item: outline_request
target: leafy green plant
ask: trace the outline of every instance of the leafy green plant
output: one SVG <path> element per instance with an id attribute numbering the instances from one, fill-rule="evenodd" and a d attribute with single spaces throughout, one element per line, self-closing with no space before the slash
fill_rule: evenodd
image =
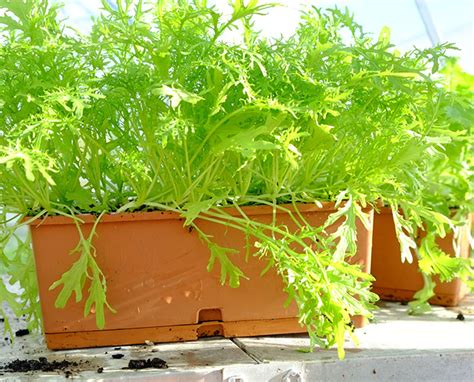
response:
<path id="1" fill-rule="evenodd" d="M 430 221 L 438 232 L 452 220 L 432 209 L 420 196 L 425 183 L 424 170 L 452 135 L 436 127 L 443 115 L 440 108 L 445 95 L 432 73 L 450 45 L 400 54 L 390 46 L 388 29 L 384 29 L 377 41 L 365 34 L 347 11 L 308 9 L 293 37 L 270 40 L 259 37 L 254 18 L 273 5 L 235 0 L 228 18 L 202 0 L 118 1 L 115 8 L 102 0 L 103 13 L 96 19 L 90 35 L 79 34 L 58 20 L 58 6 L 45 0 L 0 1 L 6 15 L 2 17 L 0 69 L 0 208 L 20 219 L 11 227 L 4 224 L 5 244 L 26 216 L 37 219 L 51 214 L 73 217 L 81 233 L 80 212 L 100 215 L 104 213 L 159 209 L 180 213 L 210 247 L 209 268 L 220 265 L 222 282 L 237 287 L 244 274 L 230 261 L 234 249 L 218 247 L 196 222 L 197 217 L 238 229 L 257 240 L 255 255 L 276 268 L 284 281 L 290 299 L 297 303 L 301 323 L 307 326 L 312 347 L 337 345 L 342 358 L 345 333 L 352 333 L 351 315 L 371 316 L 376 296 L 370 292 L 371 277 L 347 262 L 356 252 L 355 220 L 368 221 L 361 207 L 383 203 L 417 213 L 398 218 L 400 238 L 409 248 L 411 227 Z M 62 287 L 56 306 L 63 307 L 74 291 L 77 303 L 85 299 L 85 315 L 94 304 L 98 327 L 104 326 L 104 310 L 110 308 L 106 298 L 106 277 L 96 265 L 93 233 L 78 243 L 74 265 L 52 287 Z M 296 208 L 291 214 L 299 229 L 290 232 L 285 226 L 257 223 L 244 214 L 241 205 L 270 205 L 275 212 L 290 203 Z M 312 227 L 298 214 L 298 203 L 316 203 L 334 200 L 338 209 L 322 227 Z M 241 31 L 241 44 L 226 42 L 223 37 L 228 30 Z M 233 206 L 241 211 L 240 216 L 229 216 L 222 207 Z M 327 234 L 327 228 L 338 221 L 341 225 L 335 233 Z M 31 303 L 34 288 L 23 285 Z M 89 279 L 91 287 L 84 292 L 85 279 Z"/>
<path id="2" fill-rule="evenodd" d="M 443 216 L 450 218 L 442 230 L 436 229 L 430 221 L 426 222 L 423 228 L 426 232 L 417 249 L 418 263 L 425 281 L 424 288 L 415 295 L 415 300 L 410 303 L 411 313 L 421 313 L 429 309 L 428 300 L 433 297 L 436 284 L 432 279 L 432 275 L 438 275 L 441 282 L 451 281 L 458 276 L 472 289 L 474 285 L 472 277 L 473 260 L 460 258 L 458 252 L 460 248 L 462 237 L 462 231 L 469 224 L 470 214 L 474 209 L 474 199 L 472 190 L 474 189 L 472 131 L 474 124 L 474 76 L 464 72 L 457 63 L 455 59 L 448 59 L 441 69 L 441 83 L 444 95 L 440 104 L 440 115 L 435 129 L 444 135 L 444 141 L 438 140 L 442 144 L 443 150 L 437 153 L 423 170 L 426 174 L 420 196 L 423 200 L 423 204 L 428 206 L 439 214 L 438 219 L 444 220 Z M 436 241 L 439 237 L 445 237 L 445 232 L 454 231 L 454 239 L 453 246 L 457 256 L 452 257 L 442 251 Z"/>

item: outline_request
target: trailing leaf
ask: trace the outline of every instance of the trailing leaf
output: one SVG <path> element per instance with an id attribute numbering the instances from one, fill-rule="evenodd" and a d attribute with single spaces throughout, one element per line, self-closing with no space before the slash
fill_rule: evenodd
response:
<path id="1" fill-rule="evenodd" d="M 99 268 L 95 259 L 96 251 L 92 243 L 93 239 L 96 235 L 96 229 L 102 215 L 97 218 L 92 228 L 88 237 L 84 238 L 80 224 L 73 218 L 78 230 L 80 238 L 79 242 L 76 248 L 71 251 L 70 255 L 79 254 L 79 257 L 68 270 L 62 274 L 61 278 L 53 283 L 49 289 L 53 290 L 61 286 L 63 286 L 57 297 L 55 303 L 56 308 L 64 308 L 74 292 L 75 296 L 75 303 L 83 301 L 83 290 L 86 283 L 89 283 L 88 293 L 84 308 L 84 318 L 91 313 L 95 313 L 97 326 L 99 329 L 103 329 L 105 325 L 105 316 L 104 307 L 106 307 L 115 314 L 115 310 L 108 304 L 106 297 L 107 284 L 105 276 Z"/>

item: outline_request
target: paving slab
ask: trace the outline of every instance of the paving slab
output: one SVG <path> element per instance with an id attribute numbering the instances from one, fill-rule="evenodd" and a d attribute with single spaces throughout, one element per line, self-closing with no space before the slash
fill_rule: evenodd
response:
<path id="1" fill-rule="evenodd" d="M 230 339 L 218 338 L 208 338 L 192 342 L 128 346 L 64 351 L 51 351 L 46 348 L 41 335 L 31 334 L 15 339 L 13 344 L 3 338 L 0 342 L 0 367 L 15 359 L 37 359 L 44 356 L 50 361 L 66 360 L 79 363 L 66 372 L 51 372 L 7 373 L 0 370 L 0 381 L 49 381 L 64 380 L 111 381 L 130 380 L 168 382 L 218 382 L 239 382 L 346 381 L 474 381 L 474 306 L 472 296 L 466 304 L 458 308 L 433 307 L 432 312 L 421 316 L 408 316 L 407 307 L 397 303 L 382 303 L 374 321 L 367 327 L 355 330 L 361 344 L 357 347 L 348 340 L 346 346 L 346 360 L 338 361 L 336 349 L 322 350 L 318 349 L 311 353 L 300 352 L 310 346 L 307 335 L 293 335 Z M 165 360 L 169 369 L 149 369 L 137 371 L 123 369 L 131 359 L 149 359 L 156 357 Z M 25 324 L 20 320 L 12 320 L 14 330 L 24 328 Z M 111 358 L 115 354 L 124 354 L 120 359 Z"/>
<path id="2" fill-rule="evenodd" d="M 243 351 L 231 340 L 220 338 L 208 338 L 193 342 L 127 346 L 87 349 L 53 351 L 46 349 L 42 338 L 38 335 L 34 334 L 15 339 L 13 346 L 6 344 L 1 347 L 0 360 L 0 367 L 16 359 L 28 360 L 46 357 L 49 362 L 65 360 L 78 363 L 78 367 L 70 367 L 71 374 L 63 371 L 46 373 L 42 372 L 16 373 L 5 373 L 0 376 L 0 381 L 7 380 L 37 380 L 41 379 L 68 380 L 72 379 L 99 380 L 138 379 L 146 381 L 160 377 L 159 381 L 202 381 L 221 381 L 221 369 L 229 365 L 238 366 L 250 365 L 257 363 Z M 166 361 L 168 368 L 160 370 L 154 369 L 147 369 L 138 371 L 126 369 L 130 360 L 142 360 L 151 359 L 157 357 Z M 119 359 L 112 357 L 122 355 Z"/>
<path id="3" fill-rule="evenodd" d="M 472 351 L 474 346 L 474 316 L 465 314 L 462 321 L 457 319 L 458 312 L 439 307 L 433 307 L 432 312 L 419 316 L 410 316 L 407 312 L 407 307 L 396 303 L 384 303 L 377 313 L 375 320 L 364 328 L 356 329 L 355 333 L 361 343 L 357 347 L 350 341 L 346 340 L 346 359 L 363 358 L 386 357 L 390 355 L 399 355 L 435 353 L 462 353 Z M 319 349 L 311 353 L 303 353 L 304 350 L 309 348 L 309 340 L 307 335 L 295 335 L 291 336 L 282 336 L 241 338 L 237 340 L 245 350 L 261 362 L 282 361 L 324 361 L 337 359 L 336 349 L 323 350 Z"/>
<path id="4" fill-rule="evenodd" d="M 408 316 L 407 307 L 396 303 L 382 303 L 375 320 L 365 328 L 355 330 L 361 344 L 357 347 L 351 342 L 346 342 L 346 357 L 344 361 L 338 361 L 336 349 L 316 350 L 312 353 L 303 353 L 299 351 L 309 348 L 309 338 L 303 335 L 243 338 L 238 339 L 240 346 L 262 364 L 277 365 L 285 374 L 291 370 L 297 376 L 293 380 L 304 381 L 461 381 L 474 381 L 474 318 L 471 308 L 467 306 L 454 309 L 434 307 L 431 312 L 421 316 Z M 250 381 L 252 372 L 241 371 L 241 377 Z M 462 310 L 462 320 L 458 316 Z"/>

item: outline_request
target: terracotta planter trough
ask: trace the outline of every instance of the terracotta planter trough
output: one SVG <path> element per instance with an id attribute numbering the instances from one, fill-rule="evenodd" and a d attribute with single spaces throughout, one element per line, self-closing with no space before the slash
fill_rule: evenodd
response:
<path id="1" fill-rule="evenodd" d="M 60 288 L 52 291 L 47 290 L 78 257 L 69 253 L 77 244 L 79 238 L 77 230 L 71 219 L 63 217 L 50 217 L 33 223 L 31 227 L 47 346 L 52 349 L 59 349 L 134 344 L 146 341 L 165 342 L 192 340 L 206 336 L 221 335 L 227 337 L 265 335 L 304 332 L 297 319 L 297 307 L 293 304 L 285 309 L 284 304 L 287 298 L 279 275 L 273 269 L 263 276 L 259 276 L 266 263 L 251 256 L 245 261 L 245 238 L 241 232 L 216 223 L 198 220 L 197 225 L 220 245 L 237 249 L 241 252 L 231 258 L 250 279 L 241 281 L 240 287 L 235 289 L 220 284 L 218 263 L 210 273 L 206 269 L 209 258 L 209 251 L 196 232 L 183 227 L 183 219 L 177 214 L 169 212 L 143 212 L 105 215 L 98 225 L 94 245 L 97 250 L 97 261 L 106 276 L 108 300 L 118 313 L 106 312 L 106 327 L 102 330 L 97 329 L 94 315 L 83 316 L 83 303 L 69 302 L 63 310 L 55 308 L 54 303 Z M 358 253 L 351 261 L 361 264 L 365 271 L 370 272 L 370 259 L 372 234 L 358 221 Z M 299 209 L 308 222 L 315 226 L 321 225 L 334 210 L 334 205 L 328 203 L 322 208 L 312 205 L 301 205 Z M 261 222 L 271 222 L 272 210 L 269 206 L 244 207 L 246 214 Z M 277 221 L 294 229 L 295 226 L 288 213 L 278 213 Z M 87 235 L 90 231 L 95 217 L 83 214 L 83 232 Z M 364 323 L 360 317 L 354 317 L 354 324 L 359 327 Z M 366 209 L 370 216 L 371 223 L 374 211 Z M 237 216 L 237 211 L 229 210 Z"/>
<path id="2" fill-rule="evenodd" d="M 376 279 L 373 290 L 382 300 L 397 301 L 411 301 L 415 292 L 423 288 L 423 280 L 418 268 L 417 260 L 415 256 L 412 264 L 400 262 L 400 247 L 395 233 L 395 229 L 390 208 L 383 208 L 374 217 L 374 231 L 372 261 L 372 273 Z M 446 306 L 456 306 L 467 293 L 467 287 L 458 279 L 451 282 L 443 283 L 435 277 L 436 286 L 435 291 L 436 295 L 430 300 L 431 304 Z M 470 223 L 463 228 L 460 241 L 460 253 L 462 257 L 468 258 L 470 254 L 469 241 Z M 453 233 L 451 232 L 437 242 L 443 251 L 454 256 L 453 241 Z"/>

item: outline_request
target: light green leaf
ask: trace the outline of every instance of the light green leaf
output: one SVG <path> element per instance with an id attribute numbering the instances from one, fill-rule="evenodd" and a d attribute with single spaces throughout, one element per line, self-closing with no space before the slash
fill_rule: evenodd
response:
<path id="1" fill-rule="evenodd" d="M 380 34 L 379 35 L 378 41 L 384 45 L 388 45 L 390 42 L 390 38 L 391 32 L 389 27 L 388 26 L 384 26 L 381 30 Z"/>
<path id="2" fill-rule="evenodd" d="M 83 253 L 80 256 L 78 260 L 74 262 L 70 269 L 62 274 L 61 278 L 53 283 L 48 290 L 53 290 L 62 285 L 62 289 L 56 299 L 55 304 L 55 308 L 64 308 L 64 307 L 74 291 L 76 296 L 75 301 L 78 302 L 82 300 L 83 289 L 86 278 L 88 265 L 88 255 Z"/>
<path id="3" fill-rule="evenodd" d="M 183 101 L 191 104 L 195 104 L 204 99 L 197 95 L 182 89 L 177 88 L 173 88 L 166 85 L 161 86 L 163 87 L 152 89 L 152 93 L 156 95 L 160 95 L 165 96 L 170 98 L 171 106 L 176 109 Z"/>

